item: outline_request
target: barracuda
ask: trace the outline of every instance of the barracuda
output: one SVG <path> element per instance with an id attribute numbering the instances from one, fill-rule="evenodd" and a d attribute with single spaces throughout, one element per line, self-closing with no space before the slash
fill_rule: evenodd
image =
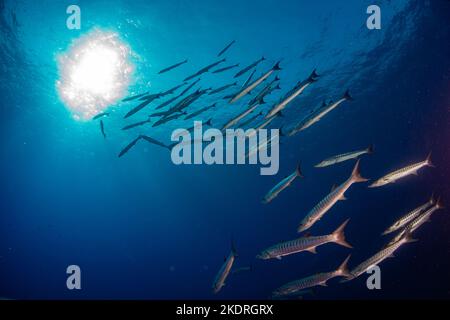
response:
<path id="1" fill-rule="evenodd" d="M 310 85 L 317 80 L 318 75 L 316 74 L 315 69 L 308 78 L 307 80 L 303 81 L 294 89 L 293 93 L 289 95 L 280 102 L 273 107 L 265 117 L 266 119 L 269 118 L 277 113 L 282 110 L 299 95 Z"/>
<path id="2" fill-rule="evenodd" d="M 259 78 L 235 95 L 229 102 L 229 103 L 233 103 L 235 102 L 247 94 L 255 88 L 261 83 L 269 77 L 274 71 L 280 70 L 282 69 L 278 66 L 280 62 L 277 62 L 272 68 Z"/>
<path id="3" fill-rule="evenodd" d="M 400 179 L 410 175 L 418 175 L 418 171 L 422 168 L 427 166 L 434 167 L 431 161 L 431 152 L 424 161 L 418 162 L 392 172 L 388 174 L 377 180 L 369 186 L 371 188 L 383 186 L 390 183 L 393 183 Z"/>
<path id="4" fill-rule="evenodd" d="M 226 130 L 226 129 L 231 127 L 236 124 L 245 117 L 255 110 L 259 105 L 259 103 L 255 103 L 246 109 L 241 113 L 237 116 L 233 118 L 229 121 L 223 126 L 222 131 Z"/>
<path id="5" fill-rule="evenodd" d="M 361 155 L 368 154 L 372 154 L 373 152 L 373 147 L 371 144 L 369 147 L 363 150 L 354 151 L 334 156 L 324 160 L 319 163 L 319 164 L 315 165 L 315 167 L 319 168 L 328 166 L 342 162 L 360 157 Z"/>
<path id="6" fill-rule="evenodd" d="M 212 287 L 215 294 L 219 292 L 225 284 L 225 280 L 226 280 L 229 274 L 234 263 L 236 256 L 237 258 L 237 253 L 233 244 L 232 245 L 231 251 L 230 253 L 227 258 L 226 258 L 224 263 L 220 269 L 213 283 Z"/>
<path id="7" fill-rule="evenodd" d="M 400 218 L 393 224 L 382 233 L 382 235 L 385 235 L 393 232 L 405 226 L 421 214 L 431 206 L 435 203 L 434 197 L 432 195 L 431 197 L 427 202 L 416 208 L 412 210 L 405 215 Z"/>
<path id="8" fill-rule="evenodd" d="M 404 244 L 417 241 L 417 240 L 411 238 L 410 233 L 411 232 L 407 232 L 396 242 L 392 244 L 378 252 L 374 255 L 360 264 L 352 270 L 351 269 L 350 274 L 345 281 L 351 280 L 356 278 L 366 271 L 371 267 L 380 263 L 390 256 L 391 258 L 396 250 L 397 250 Z"/>
<path id="9" fill-rule="evenodd" d="M 344 194 L 350 187 L 354 183 L 360 182 L 364 182 L 368 180 L 364 178 L 360 175 L 359 166 L 360 161 L 358 160 L 355 165 L 352 172 L 351 176 L 343 183 L 339 186 L 335 188 L 321 201 L 315 206 L 301 222 L 298 228 L 298 232 L 304 231 L 308 229 L 324 216 L 325 213 L 336 203 L 340 200 L 345 200 Z"/>
<path id="10" fill-rule="evenodd" d="M 338 277 L 345 277 L 349 276 L 349 272 L 347 268 L 347 264 L 350 257 L 350 254 L 336 270 L 331 272 L 321 273 L 315 274 L 315 275 L 298 280 L 290 282 L 275 290 L 272 295 L 275 298 L 283 296 L 294 295 L 300 291 L 308 288 L 320 285 L 321 286 L 327 286 L 327 281 L 333 278 Z"/>
<path id="11" fill-rule="evenodd" d="M 396 242 L 404 236 L 406 232 L 410 232 L 411 233 L 418 229 L 419 227 L 429 220 L 432 214 L 436 211 L 444 207 L 440 199 L 438 199 L 437 202 L 428 209 L 405 226 L 403 230 L 400 232 L 389 242 L 387 246 L 391 245 Z"/>
<path id="12" fill-rule="evenodd" d="M 300 165 L 298 165 L 295 171 L 282 180 L 269 191 L 265 196 L 262 203 L 266 204 L 270 202 L 276 197 L 277 197 L 279 193 L 291 185 L 295 178 L 299 177 L 303 177 L 302 173 L 301 172 Z"/>
<path id="13" fill-rule="evenodd" d="M 289 137 L 294 135 L 300 131 L 304 130 L 311 126 L 315 123 L 319 121 L 327 114 L 344 102 L 353 100 L 353 99 L 349 93 L 348 89 L 342 98 L 335 102 L 328 105 L 324 105 L 317 113 L 313 113 L 310 115 L 298 125 L 288 133 Z"/>
<path id="14" fill-rule="evenodd" d="M 262 251 L 257 257 L 258 259 L 262 259 L 264 260 L 276 258 L 277 259 L 281 259 L 281 257 L 286 256 L 304 251 L 308 251 L 312 253 L 316 253 L 316 247 L 329 243 L 335 243 L 348 248 L 352 248 L 352 246 L 347 242 L 345 238 L 344 229 L 347 224 L 349 219 L 343 223 L 332 233 L 327 235 L 319 236 L 313 236 L 303 237 L 293 240 L 285 242 L 280 243 L 272 246 Z"/>

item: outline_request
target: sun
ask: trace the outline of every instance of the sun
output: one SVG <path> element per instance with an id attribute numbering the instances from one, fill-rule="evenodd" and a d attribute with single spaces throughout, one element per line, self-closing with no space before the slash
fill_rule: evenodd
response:
<path id="1" fill-rule="evenodd" d="M 60 78 L 56 84 L 59 95 L 61 99 L 77 120 L 87 120 L 115 103 L 126 93 L 134 68 L 130 61 L 131 51 L 129 47 L 120 40 L 117 33 L 95 30 L 73 41 L 68 50 L 58 56 L 58 65 Z"/>

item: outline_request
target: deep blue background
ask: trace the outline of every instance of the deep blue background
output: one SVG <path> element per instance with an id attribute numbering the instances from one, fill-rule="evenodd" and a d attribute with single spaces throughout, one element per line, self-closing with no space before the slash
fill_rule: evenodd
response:
<path id="1" fill-rule="evenodd" d="M 350 251 L 332 244 L 318 248 L 318 254 L 303 253 L 277 261 L 257 261 L 253 258 L 262 249 L 274 243 L 295 237 L 297 223 L 333 186 L 349 177 L 352 162 L 319 170 L 312 166 L 328 156 L 375 144 L 375 154 L 362 160 L 362 175 L 374 179 L 401 166 L 423 159 L 432 150 L 435 168 L 426 168 L 419 175 L 382 188 L 367 190 L 367 184 L 355 184 L 347 193 L 348 200 L 339 203 L 310 231 L 314 234 L 328 233 L 349 216 L 347 238 L 353 245 L 351 267 L 376 252 L 387 241 L 378 235 L 397 217 L 425 201 L 434 191 L 450 204 L 450 116 L 450 3 L 446 1 L 300 1 L 296 0 L 164 1 L 1 1 L 0 6 L 0 198 L 0 297 L 17 299 L 48 298 L 130 299 L 267 298 L 272 290 L 287 282 L 317 272 L 334 270 Z M 260 73 L 282 57 L 281 90 L 273 94 L 265 108 L 316 67 L 323 77 L 285 110 L 285 117 L 273 123 L 273 127 L 292 126 L 324 99 L 337 98 L 349 87 L 356 101 L 342 105 L 314 126 L 284 141 L 280 152 L 281 164 L 278 176 L 260 176 L 256 166 L 173 166 L 167 151 L 141 143 L 121 160 L 116 156 L 122 147 L 141 132 L 166 141 L 173 128 L 190 124 L 179 121 L 153 130 L 150 126 L 122 133 L 123 116 L 134 104 L 120 104 L 111 107 L 113 114 L 105 123 L 109 138 L 104 141 L 95 122 L 75 122 L 59 99 L 54 85 L 58 77 L 56 55 L 66 49 L 71 41 L 95 27 L 118 32 L 134 51 L 135 76 L 130 91 L 159 90 L 174 86 L 191 73 L 216 59 L 216 55 L 232 38 L 238 42 L 226 53 L 229 63 L 249 64 L 263 55 L 269 59 L 257 69 Z M 311 298 L 450 298 L 450 222 L 447 209 L 436 214 L 415 236 L 421 241 L 406 246 L 382 264 L 382 290 L 372 292 L 366 289 L 364 277 L 342 285 L 335 278 L 328 288 L 319 288 Z M 254 271 L 231 276 L 222 291 L 214 297 L 211 292 L 212 280 L 230 249 L 230 239 L 234 238 L 239 255 L 236 266 L 254 265 Z M 305 176 L 268 205 L 261 205 L 262 196 L 301 161 Z M 65 29 L 66 6 L 78 2 L 82 11 L 82 29 L 76 32 Z M 367 5 L 376 3 L 382 7 L 382 30 L 369 31 L 365 26 Z M 69 291 L 65 287 L 67 265 L 76 264 L 82 268 L 82 291 Z M 234 107 L 224 103 L 207 115 L 223 123 L 245 104 Z M 231 82 L 232 73 L 201 77 L 203 87 L 217 86 Z M 159 77 L 157 70 L 189 57 L 190 64 Z M 197 102 L 197 108 L 212 102 L 211 98 Z M 144 120 L 145 111 L 133 120 Z"/>

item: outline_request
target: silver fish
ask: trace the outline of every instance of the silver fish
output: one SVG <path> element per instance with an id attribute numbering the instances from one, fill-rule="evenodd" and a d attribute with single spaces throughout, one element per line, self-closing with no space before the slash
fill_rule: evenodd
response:
<path id="1" fill-rule="evenodd" d="M 335 271 L 323 273 L 319 273 L 302 279 L 290 282 L 275 290 L 272 295 L 275 298 L 283 296 L 289 296 L 299 292 L 300 291 L 312 287 L 320 285 L 321 286 L 327 286 L 327 281 L 333 278 L 338 277 L 348 277 L 350 274 L 347 268 L 347 263 L 350 258 L 350 254 L 343 262 Z"/>
<path id="2" fill-rule="evenodd" d="M 250 84 L 234 96 L 229 102 L 229 103 L 233 103 L 235 102 L 247 94 L 255 88 L 261 83 L 269 77 L 274 71 L 280 70 L 282 69 L 278 66 L 280 62 L 277 62 L 271 69 L 252 83 Z"/>
<path id="3" fill-rule="evenodd" d="M 230 253 L 227 258 L 226 258 L 224 263 L 220 269 L 215 279 L 214 280 L 212 287 L 213 291 L 215 294 L 219 292 L 225 284 L 225 282 L 230 272 L 236 257 L 237 257 L 237 254 L 233 244 L 232 243 L 232 248 Z"/>
<path id="4" fill-rule="evenodd" d="M 223 126 L 222 131 L 223 131 L 238 123 L 241 120 L 255 110 L 259 105 L 257 102 L 246 109 L 238 115 L 229 121 Z"/>
<path id="5" fill-rule="evenodd" d="M 320 120 L 327 114 L 337 107 L 345 101 L 349 101 L 353 100 L 353 99 L 349 93 L 348 89 L 342 98 L 335 102 L 328 105 L 324 105 L 320 108 L 318 112 L 315 112 L 310 115 L 305 119 L 298 125 L 290 131 L 288 135 L 290 136 L 294 135 L 300 131 L 304 130 Z"/>
<path id="6" fill-rule="evenodd" d="M 257 125 L 255 129 L 248 134 L 248 138 L 252 137 L 254 135 L 258 132 L 259 129 L 263 129 L 269 125 L 274 119 L 278 117 L 282 117 L 283 116 L 280 111 L 279 113 L 272 117 L 268 119 L 263 119 L 262 122 Z"/>
<path id="7" fill-rule="evenodd" d="M 100 120 L 100 126 L 101 132 L 104 138 L 106 138 L 105 127 L 104 129 L 104 124 L 103 120 Z"/>
<path id="8" fill-rule="evenodd" d="M 435 199 L 432 195 L 431 197 L 427 202 L 416 208 L 412 210 L 405 215 L 401 217 L 397 220 L 382 233 L 382 235 L 385 235 L 393 232 L 398 230 L 407 225 L 431 206 L 435 203 Z"/>
<path id="9" fill-rule="evenodd" d="M 282 180 L 269 191 L 265 196 L 263 200 L 263 203 L 267 204 L 268 203 L 278 196 L 279 193 L 291 185 L 292 182 L 298 177 L 303 177 L 302 173 L 301 172 L 300 165 L 298 165 L 295 171 Z"/>
<path id="10" fill-rule="evenodd" d="M 218 57 L 220 56 L 228 50 L 228 49 L 237 41 L 233 40 L 219 52 Z"/>
<path id="11" fill-rule="evenodd" d="M 200 125 L 212 126 L 212 117 L 205 122 Z M 190 133 L 194 131 L 194 129 L 199 127 L 199 125 L 194 125 L 189 128 L 186 129 L 186 131 L 188 131 Z M 172 139 L 176 139 L 182 135 L 184 134 L 182 133 L 177 133 L 179 134 L 174 134 L 172 137 Z"/>
<path id="12" fill-rule="evenodd" d="M 170 66 L 159 71 L 158 74 L 161 74 L 167 72 L 184 64 L 188 62 L 188 61 L 186 58 L 185 60 Z"/>
<path id="13" fill-rule="evenodd" d="M 220 64 L 221 63 L 226 61 L 226 59 L 224 58 L 209 65 L 201 69 L 194 74 L 190 76 L 189 76 L 182 81 L 187 81 L 200 75 L 207 72 L 212 68 Z"/>
<path id="14" fill-rule="evenodd" d="M 281 129 L 280 129 L 279 133 L 271 136 L 272 137 L 268 140 L 266 139 L 262 141 L 258 141 L 258 143 L 249 150 L 246 155 L 246 158 L 248 158 L 252 155 L 261 150 L 265 150 L 271 146 L 273 141 L 274 141 L 277 139 L 279 140 L 280 137 L 283 136 Z M 252 132 L 251 134 L 247 135 L 250 137 L 253 136 Z"/>
<path id="15" fill-rule="evenodd" d="M 103 112 L 101 113 L 100 113 L 93 117 L 92 120 L 96 120 L 100 118 L 109 116 L 111 114 L 108 112 Z"/>
<path id="16" fill-rule="evenodd" d="M 145 93 L 134 95 L 123 99 L 122 102 L 125 102 L 134 100 L 140 98 L 149 94 L 150 93 L 146 92 Z"/>
<path id="17" fill-rule="evenodd" d="M 369 147 L 363 150 L 359 150 L 346 153 L 337 155 L 326 159 L 320 162 L 320 163 L 314 166 L 318 168 L 323 167 L 324 167 L 336 164 L 342 162 L 360 157 L 361 155 L 368 154 L 372 154 L 373 152 L 373 145 L 370 145 Z"/>
<path id="18" fill-rule="evenodd" d="M 444 207 L 440 199 L 438 199 L 436 203 L 430 207 L 424 212 L 413 220 L 408 224 L 406 225 L 404 229 L 400 232 L 389 242 L 387 246 L 388 246 L 396 242 L 401 238 L 403 237 L 406 232 L 410 232 L 411 233 L 418 229 L 418 228 L 426 222 L 430 220 L 429 219 L 434 212 Z"/>
<path id="19" fill-rule="evenodd" d="M 188 115 L 183 119 L 187 120 L 193 118 L 206 111 L 216 106 L 216 103 L 214 103 L 210 105 L 197 110 L 191 114 Z"/>
<path id="20" fill-rule="evenodd" d="M 254 69 L 244 83 L 243 82 L 242 88 L 245 88 L 250 82 L 253 77 L 254 73 L 255 75 L 256 69 Z"/>
<path id="21" fill-rule="evenodd" d="M 406 232 L 399 241 L 396 242 L 378 252 L 374 255 L 360 264 L 350 271 L 350 275 L 347 277 L 346 281 L 351 280 L 356 278 L 365 272 L 371 267 L 379 264 L 387 258 L 393 256 L 394 252 L 400 248 L 404 244 L 411 242 L 418 241 L 411 238 L 410 233 Z"/>
<path id="22" fill-rule="evenodd" d="M 181 92 L 180 96 L 182 96 L 188 91 L 196 84 L 202 79 L 200 78 L 197 79 L 193 82 Z"/>
<path id="23" fill-rule="evenodd" d="M 277 76 L 261 90 L 249 103 L 250 104 L 252 104 L 258 102 L 261 104 L 265 103 L 264 98 L 274 90 L 276 89 L 280 89 L 279 85 L 275 86 L 271 86 L 276 82 L 280 80 L 281 79 Z"/>
<path id="24" fill-rule="evenodd" d="M 360 174 L 359 166 L 360 160 L 358 160 L 355 165 L 352 172 L 350 177 L 344 182 L 342 184 L 335 188 L 322 200 L 311 210 L 301 222 L 298 228 L 298 232 L 301 232 L 307 230 L 323 217 L 326 212 L 336 203 L 340 200 L 346 200 L 344 194 L 350 187 L 354 183 L 367 181 L 367 179 L 363 178 Z"/>
<path id="25" fill-rule="evenodd" d="M 266 116 L 266 119 L 269 118 L 277 113 L 282 110 L 299 95 L 310 85 L 314 82 L 317 81 L 316 77 L 319 77 L 318 76 L 314 70 L 308 78 L 304 81 L 298 84 L 294 91 L 285 98 L 283 99 L 278 103 L 270 110 Z"/>
<path id="26" fill-rule="evenodd" d="M 228 70 L 233 69 L 239 66 L 239 63 L 232 65 L 221 68 L 211 72 L 215 74 L 217 73 L 220 73 Z"/>
<path id="27" fill-rule="evenodd" d="M 257 118 L 262 115 L 262 111 L 258 112 L 260 113 L 254 115 L 245 121 L 240 124 L 239 126 L 240 128 L 244 128 L 251 123 Z"/>
<path id="28" fill-rule="evenodd" d="M 308 251 L 312 253 L 316 253 L 316 247 L 329 243 L 336 243 L 343 246 L 349 248 L 353 247 L 347 242 L 345 238 L 344 229 L 350 219 L 348 219 L 343 223 L 332 233 L 327 235 L 319 236 L 311 236 L 303 237 L 293 240 L 276 244 L 262 251 L 257 257 L 258 259 L 262 259 L 264 260 L 276 258 L 277 259 L 281 259 L 281 257 L 286 256 L 300 252 L 304 251 Z"/>
<path id="29" fill-rule="evenodd" d="M 164 148 L 168 148 L 168 146 L 161 142 L 155 139 L 145 135 L 141 135 L 141 138 L 150 143 L 153 144 L 160 146 Z"/>
<path id="30" fill-rule="evenodd" d="M 371 188 L 383 186 L 390 183 L 393 183 L 400 179 L 410 175 L 418 175 L 418 170 L 424 167 L 434 167 L 431 161 L 431 152 L 424 161 L 419 162 L 415 163 L 394 171 L 388 174 L 377 180 L 369 186 Z"/>
<path id="31" fill-rule="evenodd" d="M 155 94 L 153 95 L 134 108 L 127 113 L 124 117 L 125 118 L 127 118 L 133 115 L 142 109 L 154 100 L 159 98 L 159 94 Z"/>
<path id="32" fill-rule="evenodd" d="M 123 130 L 129 130 L 129 129 L 144 125 L 145 124 L 150 122 L 149 118 L 148 120 L 146 120 L 134 123 L 126 126 L 121 129 Z"/>
<path id="33" fill-rule="evenodd" d="M 234 78 L 236 78 L 244 74 L 250 70 L 255 67 L 261 62 L 267 59 L 264 58 L 266 57 L 262 57 L 262 58 L 254 62 L 248 66 L 244 68 L 235 74 Z"/>
<path id="34" fill-rule="evenodd" d="M 142 136 L 138 136 L 137 138 L 132 141 L 126 146 L 125 146 L 119 154 L 118 156 L 119 158 L 121 157 L 128 152 L 131 148 L 135 146 L 138 141 L 142 138 Z"/>
<path id="35" fill-rule="evenodd" d="M 186 114 L 186 112 L 182 111 L 177 113 L 176 113 L 169 116 L 164 117 L 160 119 L 152 125 L 152 127 L 156 127 L 160 125 L 168 122 L 179 118 L 181 116 Z"/>
<path id="36" fill-rule="evenodd" d="M 228 84 L 223 86 L 210 91 L 208 94 L 208 95 L 212 95 L 223 91 L 227 89 L 236 85 L 237 85 L 237 82 L 233 82 L 235 83 Z"/>

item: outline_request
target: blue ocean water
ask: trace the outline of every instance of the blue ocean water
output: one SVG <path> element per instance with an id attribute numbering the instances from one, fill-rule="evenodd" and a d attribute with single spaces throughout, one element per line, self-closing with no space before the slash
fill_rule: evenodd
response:
<path id="1" fill-rule="evenodd" d="M 1 132 L 0 183 L 0 296 L 15 299 L 265 299 L 280 285 L 315 273 L 334 270 L 349 253 L 351 268 L 380 249 L 387 242 L 379 234 L 400 215 L 426 201 L 433 192 L 449 204 L 450 72 L 450 2 L 442 0 L 430 1 L 304 1 L 292 0 L 236 1 L 177 0 L 137 1 L 11 1 L 0 1 Z M 257 67 L 257 75 L 281 59 L 280 90 L 272 93 L 263 109 L 267 109 L 315 68 L 322 78 L 285 109 L 284 117 L 275 120 L 270 127 L 292 127 L 325 99 L 337 99 L 349 88 L 355 100 L 344 104 L 313 126 L 292 137 L 283 138 L 280 153 L 280 170 L 277 176 L 260 176 L 258 166 L 242 165 L 174 165 L 167 150 L 141 142 L 123 158 L 116 157 L 120 150 L 140 133 L 168 142 L 171 129 L 192 124 L 181 119 L 156 128 L 146 126 L 130 131 L 120 131 L 121 126 L 144 119 L 155 103 L 129 121 L 121 119 L 136 104 L 119 102 L 108 109 L 113 114 L 104 120 L 108 138 L 102 138 L 97 121 L 75 121 L 59 97 L 55 84 L 59 77 L 57 58 L 77 38 L 96 28 L 115 32 L 132 48 L 135 71 L 128 93 L 165 90 L 178 84 L 187 76 L 217 59 L 217 53 L 232 40 L 237 41 L 225 54 L 229 63 L 249 64 L 263 56 L 267 59 Z M 450 250 L 448 210 L 442 210 L 414 235 L 420 241 L 403 246 L 394 257 L 382 263 L 382 290 L 367 290 L 364 277 L 341 285 L 336 278 L 304 299 L 450 298 Z M 351 218 L 345 233 L 354 250 L 331 244 L 319 248 L 316 255 L 306 252 L 278 260 L 260 261 L 254 256 L 269 245 L 296 237 L 296 226 L 309 210 L 328 193 L 332 185 L 346 180 L 354 163 L 350 162 L 318 170 L 313 166 L 328 156 L 365 147 L 372 143 L 376 153 L 361 160 L 362 175 L 373 180 L 394 169 L 425 158 L 430 151 L 436 168 L 426 168 L 418 175 L 378 189 L 368 189 L 366 184 L 355 184 L 346 194 L 348 200 L 340 202 L 310 231 L 315 235 L 331 232 L 345 219 Z M 252 271 L 231 275 L 219 295 L 212 295 L 211 283 L 229 251 L 232 238 L 239 254 L 235 267 L 252 265 Z M 268 205 L 260 203 L 266 191 L 291 172 L 300 161 L 304 175 Z M 246 105 L 231 106 L 222 101 L 204 116 L 222 124 Z M 382 8 L 382 30 L 366 29 L 366 8 L 375 2 Z M 67 265 L 78 264 L 82 271 L 82 290 L 66 289 Z M 79 4 L 82 14 L 82 30 L 66 29 L 67 5 Z M 202 87 L 217 87 L 234 81 L 231 73 L 202 76 Z M 188 58 L 189 63 L 164 75 L 157 75 L 158 70 Z M 217 98 L 210 95 L 196 103 L 197 108 L 214 102 Z"/>

